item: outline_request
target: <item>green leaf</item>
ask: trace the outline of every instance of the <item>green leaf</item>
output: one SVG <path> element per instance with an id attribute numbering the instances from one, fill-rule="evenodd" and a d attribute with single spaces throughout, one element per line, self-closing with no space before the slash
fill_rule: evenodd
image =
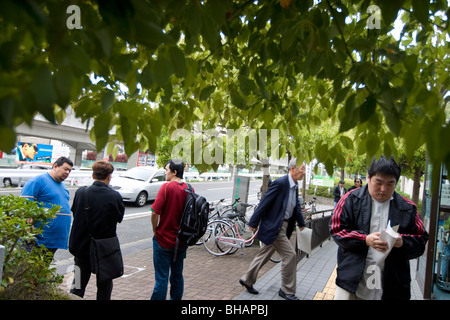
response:
<path id="1" fill-rule="evenodd" d="M 147 46 L 151 49 L 156 49 L 160 44 L 166 43 L 173 42 L 162 30 L 158 25 L 151 21 L 145 20 L 142 18 L 133 19 L 135 28 L 136 38 L 137 41 Z"/>
<path id="2" fill-rule="evenodd" d="M 159 86 L 163 87 L 168 82 L 173 70 L 172 65 L 165 55 L 160 53 L 157 61 L 154 65 L 153 76 Z"/>
<path id="3" fill-rule="evenodd" d="M 96 142 L 97 152 L 101 151 L 105 146 L 108 141 L 109 137 L 109 133 L 112 117 L 110 113 L 103 113 L 97 117 L 94 122 L 94 128 L 93 128 L 95 132 Z"/>
<path id="4" fill-rule="evenodd" d="M 347 86 L 349 87 L 340 88 L 338 92 L 336 93 L 335 102 L 338 104 L 345 100 L 345 99 L 347 96 L 350 89 L 350 86 Z"/>
<path id="5" fill-rule="evenodd" d="M 341 122 L 340 125 L 339 132 L 344 132 L 349 130 L 355 126 L 357 126 L 356 125 L 358 121 L 358 114 L 355 110 L 355 99 L 356 95 L 352 94 L 346 101 L 344 108 L 341 110 L 340 117 Z"/>
<path id="6" fill-rule="evenodd" d="M 250 79 L 245 76 L 242 75 L 238 77 L 238 78 L 240 86 L 240 89 L 244 95 L 250 95 L 256 88 L 256 86 L 253 80 Z"/>
<path id="7" fill-rule="evenodd" d="M 182 78 L 180 77 L 185 77 L 187 72 L 186 64 L 186 60 L 184 55 L 182 51 L 177 47 L 173 46 L 169 48 L 169 52 L 174 71 L 176 76 Z"/>
<path id="8" fill-rule="evenodd" d="M 381 8 L 382 19 L 382 23 L 386 26 L 390 26 L 395 20 L 397 18 L 398 12 L 401 8 L 402 7 L 405 0 L 397 0 L 393 1 L 384 1 L 380 2 Z M 425 0 L 417 0 L 420 1 L 427 1 Z"/>
<path id="9" fill-rule="evenodd" d="M 57 93 L 57 98 L 56 103 L 62 108 L 64 108 L 70 103 L 71 91 L 73 80 L 73 75 L 70 69 L 65 70 L 59 70 L 54 73 L 54 83 Z"/>
<path id="10" fill-rule="evenodd" d="M 217 48 L 218 44 L 218 38 L 217 27 L 214 20 L 208 15 L 204 13 L 203 13 L 200 18 L 202 22 L 201 25 L 201 32 L 204 39 L 209 47 L 210 50 L 213 51 Z M 195 18 L 198 19 L 198 17 Z"/>
<path id="11" fill-rule="evenodd" d="M 208 99 L 213 92 L 215 91 L 216 87 L 211 85 L 202 89 L 199 96 L 200 101 L 204 101 Z"/>
<path id="12" fill-rule="evenodd" d="M 342 135 L 340 136 L 340 140 L 344 148 L 352 150 L 353 148 L 353 142 L 349 137 Z"/>
<path id="13" fill-rule="evenodd" d="M 429 12 L 429 1 L 425 0 L 412 0 L 412 4 L 414 12 L 415 17 L 416 16 L 420 23 L 425 24 L 429 23 L 428 22 Z"/>
<path id="14" fill-rule="evenodd" d="M 359 121 L 360 123 L 364 123 L 365 121 L 369 120 L 370 117 L 374 115 L 376 108 L 376 100 L 369 96 L 359 108 Z"/>
<path id="15" fill-rule="evenodd" d="M 235 87 L 232 87 L 230 90 L 231 101 L 233 105 L 242 110 L 247 108 L 247 103 L 246 101 L 241 95 Z"/>
<path id="16" fill-rule="evenodd" d="M 376 153 L 380 146 L 380 142 L 378 138 L 375 134 L 373 134 L 369 136 L 366 142 L 367 156 L 370 157 L 371 157 L 376 154 Z"/>
<path id="17" fill-rule="evenodd" d="M 418 59 L 417 55 L 413 54 L 409 55 L 408 55 L 404 58 L 403 63 L 409 72 L 414 73 L 417 67 L 418 63 Z"/>
<path id="18" fill-rule="evenodd" d="M 55 117 L 54 113 L 53 104 L 55 102 L 56 96 L 55 89 L 53 84 L 52 77 L 51 73 L 49 69 L 46 65 L 41 65 L 33 76 L 33 79 L 31 83 L 31 90 L 35 98 L 35 102 L 36 106 L 41 114 L 48 120 L 53 123 L 55 123 Z"/>
<path id="19" fill-rule="evenodd" d="M 0 139 L 0 150 L 11 150 L 13 149 L 15 145 L 16 135 L 15 131 L 11 128 L 0 126 L 0 135 L 3 139 Z"/>
<path id="20" fill-rule="evenodd" d="M 281 42 L 281 49 L 284 51 L 288 50 L 294 43 L 297 37 L 297 29 L 293 28 L 290 28 L 283 34 Z"/>
<path id="21" fill-rule="evenodd" d="M 115 96 L 113 91 L 109 90 L 107 90 L 107 91 L 102 98 L 102 108 L 103 112 L 106 112 L 115 101 Z"/>

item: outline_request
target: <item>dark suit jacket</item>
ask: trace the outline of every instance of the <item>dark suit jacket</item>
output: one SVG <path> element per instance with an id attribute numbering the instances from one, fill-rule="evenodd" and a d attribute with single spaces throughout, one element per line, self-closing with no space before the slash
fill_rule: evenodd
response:
<path id="1" fill-rule="evenodd" d="M 334 201 L 335 202 L 339 202 L 340 198 L 341 200 L 340 194 L 340 190 L 339 185 L 337 186 L 333 189 Z M 348 192 L 347 191 L 345 187 L 344 190 L 344 194 Z"/>
<path id="2" fill-rule="evenodd" d="M 75 256 L 89 256 L 90 243 L 89 230 L 86 219 L 86 214 L 90 214 L 90 230 L 92 230 L 92 236 L 97 239 L 103 239 L 116 236 L 116 224 L 121 222 L 123 218 L 125 209 L 121 195 L 116 191 L 108 187 L 105 183 L 98 181 L 94 181 L 93 185 L 88 189 L 90 210 L 86 213 L 85 206 L 85 188 L 80 188 L 76 191 L 72 207 L 73 217 L 73 221 L 69 241 L 69 251 Z"/>
<path id="3" fill-rule="evenodd" d="M 284 217 L 289 196 L 289 192 L 290 186 L 288 176 L 287 175 L 273 181 L 270 185 L 268 189 L 251 218 L 250 217 L 249 225 L 255 228 L 259 226 L 258 237 L 260 241 L 267 245 L 272 244 L 277 237 L 282 227 Z M 300 228 L 306 225 L 302 214 L 297 192 L 296 197 L 296 207 L 294 208 L 294 212 L 289 222 L 287 233 L 288 237 L 291 235 L 295 227 L 295 220 Z"/>

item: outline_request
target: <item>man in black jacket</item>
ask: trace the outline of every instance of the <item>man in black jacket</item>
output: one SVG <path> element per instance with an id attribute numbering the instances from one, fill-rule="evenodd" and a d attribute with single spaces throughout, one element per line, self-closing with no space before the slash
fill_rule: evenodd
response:
<path id="1" fill-rule="evenodd" d="M 396 193 L 395 189 L 401 170 L 392 157 L 389 161 L 382 156 L 379 161 L 373 160 L 372 164 L 368 171 L 366 186 L 345 194 L 338 203 L 334 210 L 330 223 L 330 232 L 333 238 L 338 245 L 336 289 L 335 299 L 340 300 L 362 299 L 366 300 L 387 299 L 410 299 L 410 270 L 409 261 L 422 255 L 429 237 L 418 214 L 414 203 Z M 387 242 L 380 240 L 381 230 L 387 229 L 388 221 L 391 226 L 398 226 L 399 235 L 392 248 L 389 248 Z M 380 253 L 389 254 L 383 259 L 379 259 Z"/>
<path id="2" fill-rule="evenodd" d="M 333 191 L 334 201 L 334 207 L 336 207 L 336 206 L 339 201 L 347 192 L 346 188 L 344 186 L 345 183 L 342 179 L 336 187 L 335 187 Z"/>
<path id="3" fill-rule="evenodd" d="M 69 240 L 69 251 L 74 255 L 75 267 L 75 277 L 73 285 L 70 292 L 81 297 L 83 297 L 91 275 L 90 250 L 90 230 L 94 239 L 104 239 L 116 236 L 116 227 L 123 219 L 125 209 L 121 195 L 116 191 L 108 187 L 114 167 L 108 161 L 97 161 L 92 165 L 94 183 L 88 188 L 88 199 L 86 203 L 85 192 L 84 188 L 78 189 L 75 195 L 72 207 L 73 217 L 73 223 Z M 97 300 L 110 300 L 113 286 L 112 280 L 100 281 L 97 278 Z M 87 213 L 84 206 L 89 203 L 90 209 Z M 89 228 L 86 219 L 86 214 L 90 214 L 89 221 Z"/>

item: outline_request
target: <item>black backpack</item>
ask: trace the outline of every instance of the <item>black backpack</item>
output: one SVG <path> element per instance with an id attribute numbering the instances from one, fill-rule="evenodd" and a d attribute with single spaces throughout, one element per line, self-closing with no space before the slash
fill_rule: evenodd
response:
<path id="1" fill-rule="evenodd" d="M 177 250 L 179 241 L 189 246 L 195 245 L 198 241 L 205 233 L 208 221 L 209 209 L 209 204 L 205 197 L 199 195 L 194 192 L 191 185 L 187 183 L 188 187 L 186 190 L 187 194 L 180 224 L 180 227 L 177 233 L 176 248 Z"/>

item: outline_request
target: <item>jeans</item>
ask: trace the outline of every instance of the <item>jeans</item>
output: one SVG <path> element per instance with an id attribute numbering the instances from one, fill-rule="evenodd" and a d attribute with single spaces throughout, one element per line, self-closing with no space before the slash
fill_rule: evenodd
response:
<path id="1" fill-rule="evenodd" d="M 168 249 L 161 247 L 155 238 L 153 238 L 153 260 L 155 272 L 155 283 L 151 300 L 166 300 L 169 277 L 170 272 L 170 300 L 181 300 L 184 289 L 184 281 L 182 273 L 183 269 L 183 264 L 187 247 L 181 245 L 178 249 L 175 263 L 173 260 L 175 249 Z"/>

